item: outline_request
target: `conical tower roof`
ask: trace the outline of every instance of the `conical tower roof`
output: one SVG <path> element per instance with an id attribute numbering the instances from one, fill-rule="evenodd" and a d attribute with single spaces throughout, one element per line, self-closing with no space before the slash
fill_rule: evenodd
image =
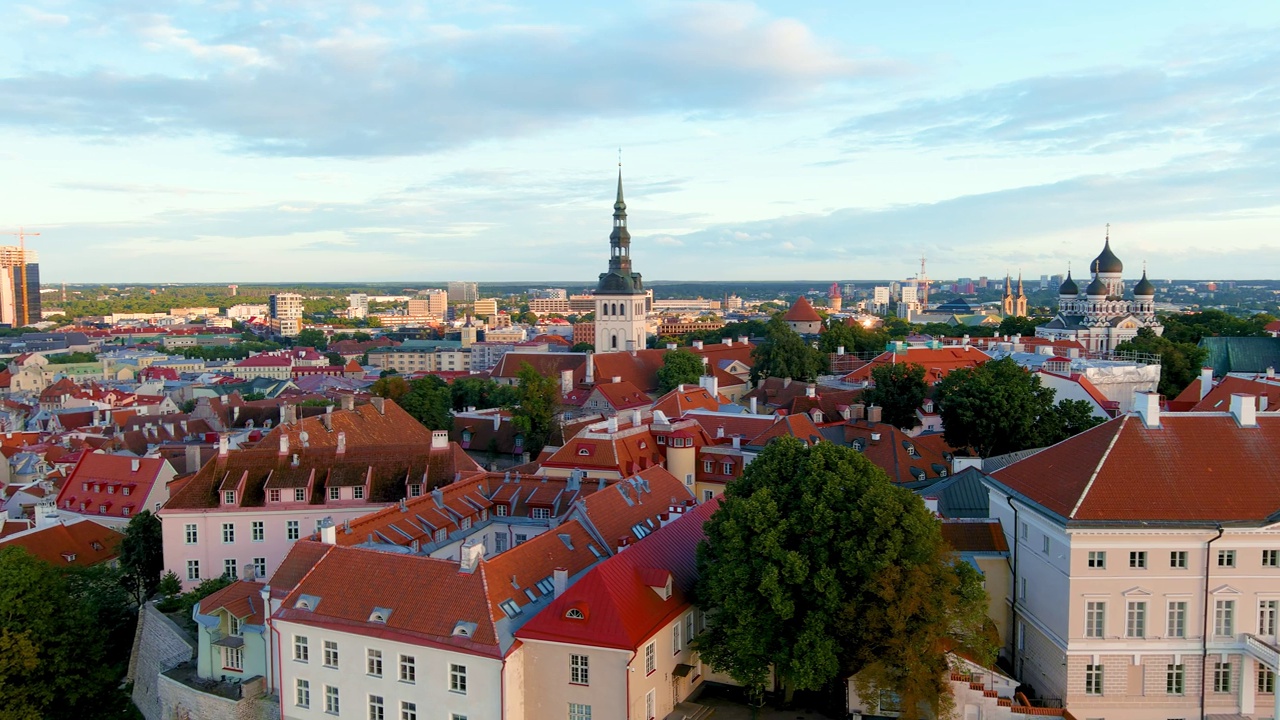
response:
<path id="1" fill-rule="evenodd" d="M 1151 297 L 1155 295 L 1156 288 L 1148 279 L 1144 268 L 1143 276 L 1138 284 L 1134 287 L 1133 292 L 1136 297 Z"/>
<path id="2" fill-rule="evenodd" d="M 1060 286 L 1058 294 L 1065 296 L 1075 296 L 1079 294 L 1079 288 L 1075 281 L 1072 278 L 1070 270 L 1065 280 Z"/>
<path id="3" fill-rule="evenodd" d="M 1096 272 L 1121 274 L 1123 270 L 1123 264 L 1117 256 L 1112 251 L 1109 246 L 1109 236 L 1105 242 L 1103 250 L 1093 263 Z"/>

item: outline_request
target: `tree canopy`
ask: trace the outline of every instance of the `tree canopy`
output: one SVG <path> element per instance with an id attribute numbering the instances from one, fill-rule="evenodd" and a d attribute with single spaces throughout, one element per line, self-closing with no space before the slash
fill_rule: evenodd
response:
<path id="1" fill-rule="evenodd" d="M 677 349 L 668 351 L 663 356 L 663 366 L 657 370 L 658 390 L 659 394 L 664 394 L 683 384 L 697 384 L 703 372 L 702 358 L 689 350 Z"/>
<path id="2" fill-rule="evenodd" d="M 1100 423 L 1101 419 L 1092 416 L 1090 406 L 1084 401 L 1069 401 L 1055 405 L 1055 390 L 1041 385 L 1039 377 L 1027 371 L 1009 357 L 949 373 L 936 388 L 945 441 L 955 449 L 968 449 L 983 458 L 1053 444 Z"/>
<path id="3" fill-rule="evenodd" d="M 469 377 L 456 379 L 450 386 L 452 406 L 455 411 L 462 411 L 469 407 L 481 409 L 512 406 L 518 402 L 518 389 L 513 386 L 500 384 L 488 378 Z"/>
<path id="4" fill-rule="evenodd" d="M 407 390 L 396 402 L 407 412 L 425 426 L 433 430 L 451 430 L 453 421 L 452 409 L 452 398 L 447 382 L 436 376 L 427 376 L 407 383 Z"/>
<path id="5" fill-rule="evenodd" d="M 387 374 L 382 376 L 371 385 L 370 390 L 372 394 L 398 402 L 409 390 L 408 382 L 402 377 L 397 374 Z"/>
<path id="6" fill-rule="evenodd" d="M 864 328 L 861 324 L 847 324 L 842 318 L 831 318 L 826 322 L 824 330 L 819 340 L 819 350 L 823 353 L 836 353 L 842 346 L 847 353 L 860 353 L 879 352 L 884 349 L 889 340 L 888 334 L 882 330 Z"/>
<path id="7" fill-rule="evenodd" d="M 162 529 L 160 519 L 148 510 L 144 510 L 132 518 L 126 527 L 119 549 L 119 561 L 125 584 L 135 603 L 140 605 L 154 594 L 159 584 L 164 566 Z"/>
<path id="8" fill-rule="evenodd" d="M 748 687 L 761 688 L 772 667 L 788 690 L 821 690 L 858 672 L 878 687 L 901 695 L 904 717 L 911 718 L 921 703 L 940 711 L 949 700 L 945 646 L 957 643 L 988 660 L 993 657 L 994 643 L 984 628 L 986 597 L 978 573 L 946 551 L 939 524 L 917 495 L 892 484 L 882 471 L 856 451 L 825 442 L 810 447 L 792 438 L 783 438 L 768 445 L 738 478 L 727 485 L 721 505 L 705 525 L 706 538 L 698 547 L 695 601 L 708 610 L 708 630 L 693 642 L 702 659 Z"/>
<path id="9" fill-rule="evenodd" d="M 306 328 L 301 330 L 294 340 L 294 345 L 304 347 L 313 347 L 319 352 L 324 352 L 328 346 L 328 341 L 325 333 L 321 330 L 314 328 Z"/>
<path id="10" fill-rule="evenodd" d="M 810 345 L 785 322 L 781 313 L 776 313 L 767 324 L 764 340 L 752 349 L 753 364 L 751 375 L 753 383 L 765 377 L 779 377 L 810 381 L 815 380 L 822 368 L 824 359 L 821 353 Z"/>
<path id="11" fill-rule="evenodd" d="M 882 420 L 901 429 L 910 430 L 917 425 L 916 412 L 926 397 L 928 389 L 925 379 L 926 369 L 919 364 L 887 363 L 874 366 L 871 373 L 873 385 L 865 390 L 862 397 L 864 402 L 882 407 Z"/>
<path id="12" fill-rule="evenodd" d="M 537 455 L 543 447 L 557 440 L 560 432 L 558 420 L 561 404 L 561 396 L 558 378 L 543 377 L 529 363 L 522 363 L 517 373 L 518 381 L 518 402 L 512 409 L 512 424 L 524 437 L 523 447 L 533 456 Z"/>

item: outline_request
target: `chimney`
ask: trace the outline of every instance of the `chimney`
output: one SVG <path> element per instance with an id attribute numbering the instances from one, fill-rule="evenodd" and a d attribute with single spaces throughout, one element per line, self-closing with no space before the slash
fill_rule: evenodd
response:
<path id="1" fill-rule="evenodd" d="M 728 337 L 722 338 L 722 344 L 726 346 L 732 347 L 734 342 L 732 338 Z"/>
<path id="2" fill-rule="evenodd" d="M 877 424 L 882 422 L 882 409 L 880 406 L 872 405 L 866 408 L 866 419 L 869 424 Z"/>
<path id="3" fill-rule="evenodd" d="M 878 443 L 881 439 L 881 432 L 873 432 L 870 434 L 871 442 L 874 443 Z"/>
<path id="4" fill-rule="evenodd" d="M 355 400 L 354 395 L 348 394 L 342 394 L 339 400 L 341 409 L 349 411 L 354 409 L 354 402 Z"/>
<path id="5" fill-rule="evenodd" d="M 618 421 L 616 415 L 607 419 L 606 424 L 606 432 L 610 434 L 616 434 L 618 431 Z"/>
<path id="6" fill-rule="evenodd" d="M 632 427 L 640 427 L 642 424 L 642 413 L 640 409 L 633 409 L 631 412 Z"/>
<path id="7" fill-rule="evenodd" d="M 132 458 L 131 461 L 131 472 L 134 473 L 138 472 L 140 469 L 140 458 Z"/>
<path id="8" fill-rule="evenodd" d="M 749 398 L 749 412 L 753 415 L 758 414 L 757 398 L 753 396 L 754 397 Z"/>
<path id="9" fill-rule="evenodd" d="M 219 435 L 218 455 L 222 458 L 227 458 L 229 451 L 229 441 L 227 435 L 223 434 Z"/>
<path id="10" fill-rule="evenodd" d="M 331 517 L 325 517 L 320 524 L 320 536 L 323 543 L 330 545 L 336 545 L 336 525 Z"/>
<path id="11" fill-rule="evenodd" d="M 732 445 L 733 449 L 737 450 L 741 448 L 741 442 L 742 436 L 735 433 L 732 437 Z"/>
<path id="12" fill-rule="evenodd" d="M 1269 379 L 1275 379 L 1275 368 L 1272 366 L 1268 366 L 1266 370 L 1266 377 Z"/>
<path id="13" fill-rule="evenodd" d="M 594 360 L 593 353 L 588 353 L 586 357 L 585 368 L 585 384 L 594 384 Z"/>
<path id="14" fill-rule="evenodd" d="M 740 335 L 742 336 L 738 336 L 738 343 L 745 345 L 749 343 L 749 337 L 745 335 Z"/>
<path id="15" fill-rule="evenodd" d="M 705 347 L 703 341 L 699 340 L 696 340 L 692 342 L 692 347 L 696 350 L 701 350 Z"/>
<path id="16" fill-rule="evenodd" d="M 630 543 L 630 538 L 625 536 L 618 538 L 616 549 L 616 553 L 621 553 Z"/>
<path id="17" fill-rule="evenodd" d="M 1256 406 L 1255 396 L 1243 393 L 1232 393 L 1230 400 L 1230 413 L 1241 427 L 1257 427 Z"/>
<path id="18" fill-rule="evenodd" d="M 700 376 L 699 381 L 699 385 L 708 391 L 712 396 L 714 400 L 718 394 L 718 379 L 713 375 L 708 374 Z"/>
<path id="19" fill-rule="evenodd" d="M 725 438 L 725 430 L 723 426 L 717 426 L 715 438 Z"/>
<path id="20" fill-rule="evenodd" d="M 553 570 L 553 598 L 559 598 L 564 592 L 567 587 L 568 577 L 568 572 L 566 568 L 558 567 Z"/>
<path id="21" fill-rule="evenodd" d="M 1160 397 L 1158 393 L 1153 391 L 1138 391 L 1135 395 L 1134 408 L 1147 428 L 1158 428 L 1160 424 Z M 1233 395 L 1233 409 L 1235 400 Z"/>
<path id="22" fill-rule="evenodd" d="M 807 385 L 805 395 L 809 398 L 816 398 L 816 385 L 812 383 Z"/>
<path id="23" fill-rule="evenodd" d="M 432 433 L 431 445 L 432 449 L 440 449 L 447 448 L 449 443 L 448 436 L 448 431 L 442 430 L 433 430 Z"/>
<path id="24" fill-rule="evenodd" d="M 783 380 L 783 388 L 787 388 L 792 382 L 792 378 L 786 376 Z"/>
<path id="25" fill-rule="evenodd" d="M 296 422 L 296 407 L 288 403 L 285 403 L 280 406 L 281 424 L 292 424 Z"/>
<path id="26" fill-rule="evenodd" d="M 484 547 L 478 538 L 473 537 L 466 540 L 463 544 L 460 550 L 460 572 L 470 574 L 476 570 L 484 552 Z"/>
<path id="27" fill-rule="evenodd" d="M 385 398 L 378 396 L 371 396 L 371 402 L 379 414 L 385 415 Z"/>
<path id="28" fill-rule="evenodd" d="M 257 579 L 255 566 L 251 563 L 247 563 L 243 565 L 242 570 L 241 579 L 248 581 L 253 581 Z"/>
<path id="29" fill-rule="evenodd" d="M 333 432 L 332 418 L 330 414 L 327 412 L 321 416 L 321 420 L 327 432 Z"/>
<path id="30" fill-rule="evenodd" d="M 1269 403 L 1269 399 L 1267 395 L 1263 394 L 1258 396 L 1258 411 L 1263 412 L 1267 410 Z"/>
<path id="31" fill-rule="evenodd" d="M 495 433 L 500 430 L 502 417 L 500 412 L 495 412 L 493 415 L 493 430 Z"/>
<path id="32" fill-rule="evenodd" d="M 1213 369 L 1210 367 L 1202 367 L 1200 375 L 1199 400 L 1203 400 L 1213 387 Z"/>
<path id="33" fill-rule="evenodd" d="M 845 346 L 838 346 L 836 352 L 837 355 L 842 356 L 844 355 L 846 350 Z"/>
<path id="34" fill-rule="evenodd" d="M 346 448 L 346 437 L 345 432 L 340 431 L 337 436 L 336 454 L 340 456 L 345 454 Z"/>
<path id="35" fill-rule="evenodd" d="M 193 473 L 199 470 L 200 466 L 200 447 L 197 445 L 186 445 L 185 450 L 186 472 Z"/>
<path id="36" fill-rule="evenodd" d="M 282 428 L 279 440 L 279 449 L 278 454 L 283 457 L 289 454 L 289 438 Z"/>
<path id="37" fill-rule="evenodd" d="M 560 389 L 562 395 L 570 393 L 574 389 L 573 372 L 574 371 L 566 369 L 561 371 L 560 378 Z"/>
<path id="38" fill-rule="evenodd" d="M 613 376 L 611 379 L 611 383 L 615 384 L 620 383 L 622 379 L 621 376 Z"/>
<path id="39" fill-rule="evenodd" d="M 291 468 L 298 468 L 300 465 L 300 458 L 298 453 L 293 453 L 291 461 Z"/>

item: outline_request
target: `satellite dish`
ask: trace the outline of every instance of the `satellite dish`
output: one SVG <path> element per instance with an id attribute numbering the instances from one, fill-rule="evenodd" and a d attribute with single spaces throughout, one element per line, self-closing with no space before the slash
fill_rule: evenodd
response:
<path id="1" fill-rule="evenodd" d="M 299 439 L 302 443 L 306 448 L 309 438 L 308 432 L 302 431 L 299 435 Z"/>

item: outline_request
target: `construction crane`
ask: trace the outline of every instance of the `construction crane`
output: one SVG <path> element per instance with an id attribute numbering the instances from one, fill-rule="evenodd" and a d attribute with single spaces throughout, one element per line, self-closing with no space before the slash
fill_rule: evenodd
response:
<path id="1" fill-rule="evenodd" d="M 25 237 L 30 236 L 38 236 L 42 233 L 29 233 L 21 226 L 18 232 L 6 232 L 1 234 L 19 237 L 20 257 L 20 265 L 22 292 L 21 322 L 18 324 L 17 312 L 15 312 L 15 322 L 20 327 L 25 327 L 29 325 L 29 302 L 27 280 L 27 257 L 25 251 Z"/>

